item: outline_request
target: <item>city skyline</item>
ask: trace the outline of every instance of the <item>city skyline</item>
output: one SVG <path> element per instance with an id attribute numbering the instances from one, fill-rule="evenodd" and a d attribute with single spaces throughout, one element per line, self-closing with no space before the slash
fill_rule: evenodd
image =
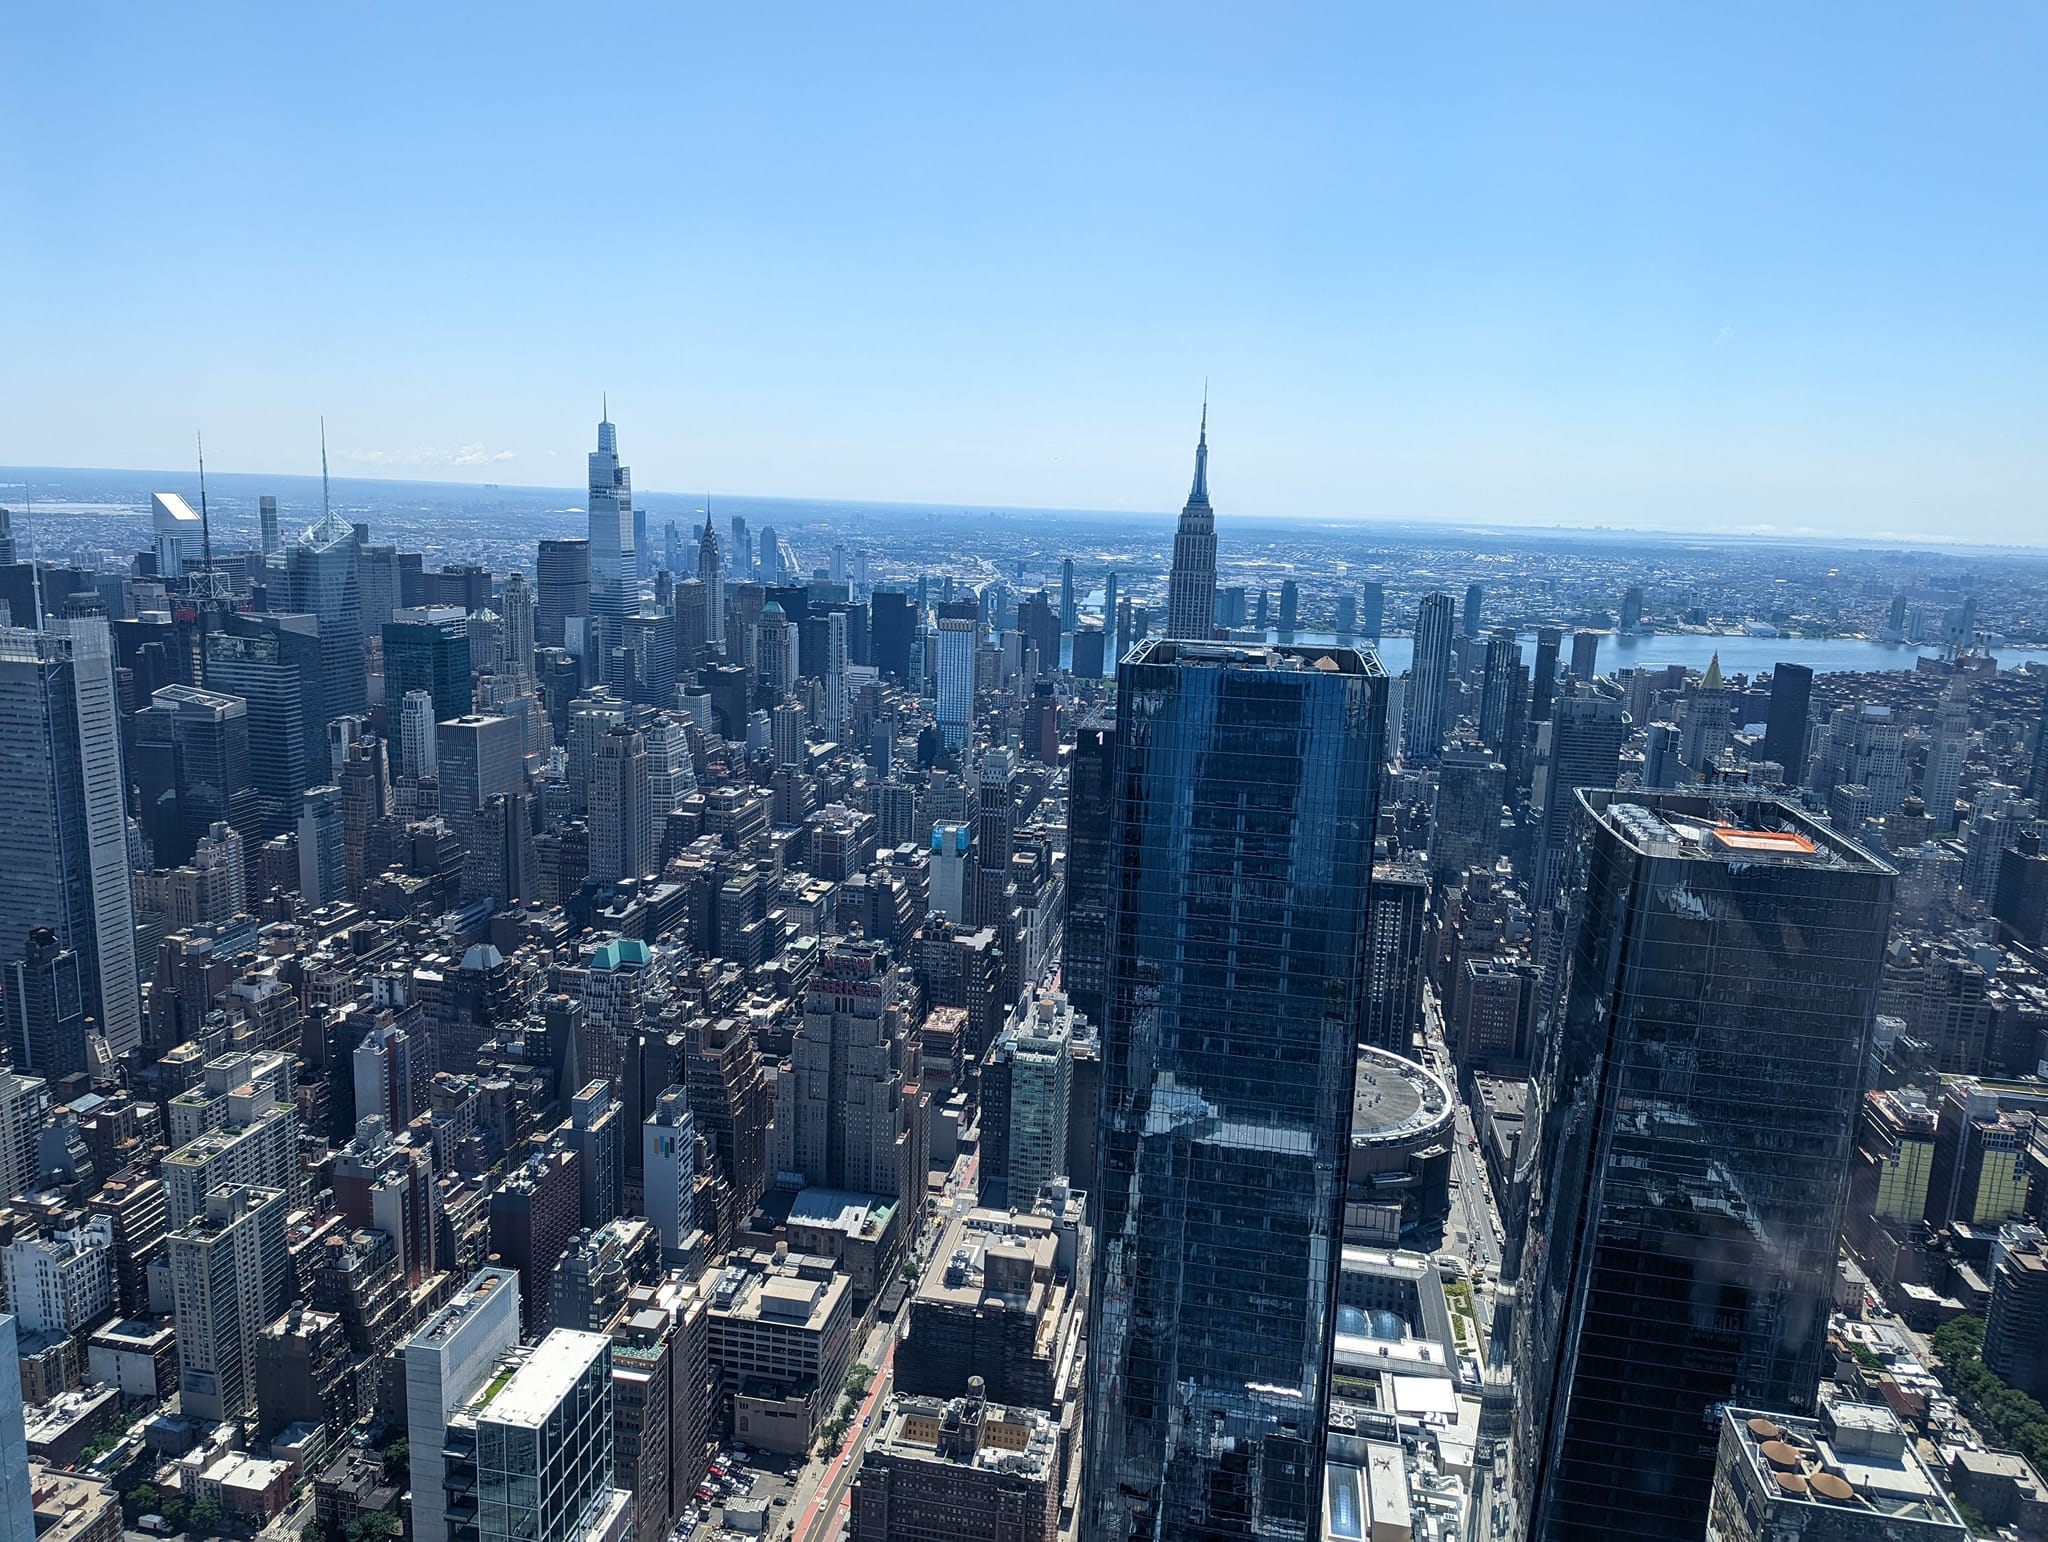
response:
<path id="1" fill-rule="evenodd" d="M 644 486 L 1033 507 L 1150 508 L 1180 476 L 1186 422 L 1205 376 L 1216 383 L 1219 510 L 1310 517 L 2022 537 L 2043 507 L 2048 461 L 2036 432 L 2048 314 L 2033 278 L 2048 252 L 2035 174 L 2046 129 L 2029 105 L 2041 18 L 1894 12 L 1847 37 L 1820 18 L 1589 12 L 1563 19 L 1305 10 L 1278 28 L 1221 13 L 1193 24 L 1144 8 L 1103 16 L 818 19 L 794 39 L 744 17 L 623 15 L 603 29 L 616 70 L 608 115 L 513 113 L 501 83 L 551 77 L 556 39 L 516 18 L 486 35 L 439 17 L 391 52 L 366 27 L 313 38 L 296 17 L 193 30 L 156 17 L 102 37 L 53 12 L 22 28 L 16 132 L 28 141 L 0 185 L 28 238 L 0 250 L 0 285 L 37 301 L 9 329 L 27 368 L 0 383 L 0 460 L 179 466 L 196 418 L 223 466 L 289 467 L 328 407 L 336 471 L 572 485 L 598 393 L 618 398 Z M 265 134 L 186 104 L 265 88 Z M 363 108 L 337 139 L 311 60 Z M 60 143 L 82 77 L 95 82 L 90 131 Z M 1227 87 L 1229 114 L 1186 112 L 1190 81 Z M 74 241 L 116 211 L 146 242 Z M 602 239 L 582 235 L 597 184 L 612 190 Z M 679 111 L 663 61 L 685 59 L 691 95 Z"/>
<path id="2" fill-rule="evenodd" d="M 228 1 L 198 13 L 35 11 L 11 32 L 0 408 L 0 1230 L 0 1542 L 287 1537 L 292 1542 L 1359 1542 L 2048 1541 L 2048 358 L 2047 10 L 1550 8 L 1228 7 L 303 11 Z"/>

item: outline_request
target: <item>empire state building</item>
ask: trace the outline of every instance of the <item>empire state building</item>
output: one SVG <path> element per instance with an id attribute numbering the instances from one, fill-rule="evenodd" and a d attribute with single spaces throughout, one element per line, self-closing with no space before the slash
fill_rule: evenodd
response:
<path id="1" fill-rule="evenodd" d="M 1179 518 L 1170 570 L 1166 635 L 1175 639 L 1207 639 L 1213 636 L 1216 576 L 1216 539 L 1213 514 L 1208 497 L 1206 473 L 1206 406 L 1205 402 L 1191 493 Z"/>

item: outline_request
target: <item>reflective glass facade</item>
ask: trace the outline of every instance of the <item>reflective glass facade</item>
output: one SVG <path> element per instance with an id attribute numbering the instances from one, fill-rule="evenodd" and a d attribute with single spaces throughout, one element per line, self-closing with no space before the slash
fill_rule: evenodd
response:
<path id="1" fill-rule="evenodd" d="M 1111 828 L 1108 973 L 1090 1342 L 1085 1536 L 1302 1538 L 1316 1523 L 1356 1040 L 1387 679 L 1374 658 L 1346 648 L 1251 648 L 1160 640 L 1140 645 L 1120 666 Z"/>
<path id="2" fill-rule="evenodd" d="M 1547 1540 L 1699 1536 L 1713 1479 L 1718 1406 L 1733 1399 L 1796 1412 L 1815 1405 L 1894 873 L 1830 830 L 1772 802 L 1582 789 L 1565 891 L 1575 913 L 1562 1016 L 1539 1050 L 1529 1120 L 1536 1133 L 1517 1306 L 1515 1464 L 1522 1535 Z"/>

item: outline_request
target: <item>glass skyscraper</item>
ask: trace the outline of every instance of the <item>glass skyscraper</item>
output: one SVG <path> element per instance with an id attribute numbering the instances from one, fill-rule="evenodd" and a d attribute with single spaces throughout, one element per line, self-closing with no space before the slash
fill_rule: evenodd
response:
<path id="1" fill-rule="evenodd" d="M 1355 1053 L 1361 1026 L 1363 955 L 1387 680 L 1376 659 L 1348 648 L 1258 647 L 1159 639 L 1137 647 L 1119 667 L 1110 863 L 1109 958 L 1097 1192 L 1099 1227 L 1092 1283 L 1084 1536 L 1306 1538 L 1316 1530 Z"/>
<path id="2" fill-rule="evenodd" d="M 132 882 L 127 841 L 126 790 L 111 636 L 103 616 L 57 619 L 49 632 L 0 628 L 0 787 L 6 790 L 9 817 L 0 823 L 0 868 L 8 877 L 0 887 L 0 968 L 21 959 L 35 930 L 47 927 L 82 960 L 87 1007 L 117 1055 L 139 1046 L 141 1030 Z"/>
<path id="3" fill-rule="evenodd" d="M 1536 1135 L 1518 1280 L 1514 1448 L 1520 1535 L 1549 1542 L 1699 1535 L 1714 1473 L 1717 1407 L 1732 1400 L 1788 1411 L 1812 1410 L 1824 1361 L 1837 1253 L 1894 880 L 1892 870 L 1825 826 L 1770 800 L 1582 789 L 1566 884 L 1574 921 L 1561 1020 L 1539 1047 L 1529 1122 Z"/>
<path id="4" fill-rule="evenodd" d="M 619 643 L 625 619 L 639 612 L 640 600 L 637 536 L 629 469 L 619 461 L 615 427 L 607 418 L 599 424 L 597 448 L 588 456 L 588 610 L 596 634 L 590 643 L 600 667 L 609 649 Z M 586 675 L 599 674 L 586 658 Z M 549 574 L 542 573 L 543 589 L 547 590 Z"/>
<path id="5" fill-rule="evenodd" d="M 1433 592 L 1421 598 L 1415 629 L 1410 682 L 1402 719 L 1402 759 L 1415 764 L 1433 763 L 1441 753 L 1451 714 L 1453 655 L 1453 601 L 1448 594 Z"/>
<path id="6" fill-rule="evenodd" d="M 317 617 L 322 704 L 328 718 L 363 714 L 368 710 L 366 658 L 356 532 L 352 526 L 331 511 L 321 522 L 305 531 L 297 544 L 286 552 L 288 609 Z"/>

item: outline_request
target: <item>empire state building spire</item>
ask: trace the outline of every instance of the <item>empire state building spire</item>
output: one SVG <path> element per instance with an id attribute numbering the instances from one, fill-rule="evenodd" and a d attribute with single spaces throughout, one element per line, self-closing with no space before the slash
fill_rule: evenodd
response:
<path id="1" fill-rule="evenodd" d="M 1214 633 L 1216 562 L 1216 538 L 1207 485 L 1206 406 L 1205 397 L 1191 492 L 1178 521 L 1169 580 L 1167 636 L 1178 639 L 1209 639 Z"/>

